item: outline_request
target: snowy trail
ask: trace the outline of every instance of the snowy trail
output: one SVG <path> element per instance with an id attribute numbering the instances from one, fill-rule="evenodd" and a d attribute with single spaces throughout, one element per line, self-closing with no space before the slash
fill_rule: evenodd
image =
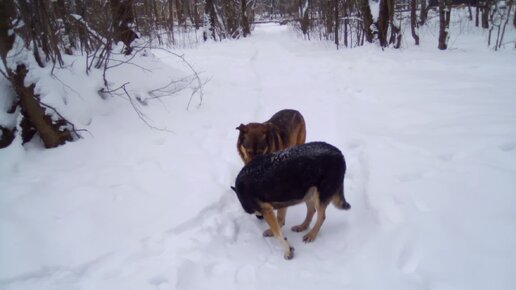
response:
<path id="1" fill-rule="evenodd" d="M 434 48 L 379 52 L 375 47 L 338 51 L 319 43 L 301 41 L 286 26 L 258 25 L 251 38 L 221 43 L 208 43 L 182 52 L 209 81 L 205 88 L 205 98 L 200 109 L 184 110 L 188 92 L 144 108 L 154 124 L 173 130 L 173 135 L 146 128 L 123 100 L 112 100 L 113 111 L 88 128 L 94 136 L 54 150 L 41 152 L 33 148 L 0 167 L 0 182 L 9 194 L 0 195 L 0 273 L 0 289 L 388 289 L 513 289 L 516 279 L 511 272 L 516 266 L 516 195 L 516 111 L 515 54 L 480 51 L 437 53 Z M 353 208 L 345 213 L 330 206 L 322 230 L 314 244 L 303 244 L 301 234 L 289 229 L 304 218 L 305 206 L 290 207 L 283 231 L 297 251 L 293 261 L 285 261 L 275 240 L 261 236 L 266 224 L 244 213 L 230 188 L 242 165 L 235 148 L 238 124 L 268 119 L 274 112 L 286 108 L 298 109 L 306 119 L 308 141 L 323 140 L 341 148 L 348 164 L 344 191 Z M 156 59 L 176 68 L 178 60 L 155 50 Z M 163 75 L 173 74 L 173 68 L 163 68 Z"/>

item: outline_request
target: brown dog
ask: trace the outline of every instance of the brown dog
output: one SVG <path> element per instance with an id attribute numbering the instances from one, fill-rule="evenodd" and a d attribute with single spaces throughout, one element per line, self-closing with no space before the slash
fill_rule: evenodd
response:
<path id="1" fill-rule="evenodd" d="M 235 129 L 240 131 L 237 143 L 237 149 L 243 161 L 246 165 L 257 156 L 271 153 L 305 143 L 306 135 L 306 128 L 304 118 L 297 110 L 286 109 L 278 112 L 272 116 L 269 120 L 262 123 L 250 123 L 246 125 L 242 124 Z M 278 209 L 278 222 L 280 226 L 284 226 L 286 214 L 286 207 Z M 264 236 L 272 236 L 273 234 L 270 228 L 263 233 Z"/>
<path id="2" fill-rule="evenodd" d="M 237 143 L 237 149 L 244 163 L 247 164 L 256 156 L 271 153 L 305 143 L 306 135 L 306 130 L 304 118 L 298 111 L 287 109 L 279 111 L 275 114 L 267 121 L 263 123 L 250 123 L 246 125 L 242 124 L 235 129 L 240 131 Z"/>

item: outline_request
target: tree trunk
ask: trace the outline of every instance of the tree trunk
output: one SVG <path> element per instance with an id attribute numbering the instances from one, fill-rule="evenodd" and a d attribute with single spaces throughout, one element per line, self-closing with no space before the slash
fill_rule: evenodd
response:
<path id="1" fill-rule="evenodd" d="M 216 34 L 216 30 L 217 16 L 216 14 L 213 0 L 205 0 L 205 5 L 204 22 L 205 30 L 203 33 L 203 38 L 205 42 L 208 38 L 210 38 L 216 41 L 217 39 Z"/>
<path id="2" fill-rule="evenodd" d="M 241 0 L 241 11 L 242 17 L 241 15 L 242 21 L 242 26 L 243 36 L 246 37 L 249 35 L 250 35 L 250 27 L 248 18 L 247 13 L 247 0 Z"/>
<path id="3" fill-rule="evenodd" d="M 335 17 L 334 15 L 335 21 L 335 26 L 334 33 L 335 43 L 338 50 L 339 47 L 339 25 L 339 0 L 334 0 L 334 9 Z"/>
<path id="4" fill-rule="evenodd" d="M 450 24 L 451 5 L 445 0 L 439 0 L 439 21 L 440 25 L 439 38 L 438 48 L 441 50 L 445 50 L 447 49 L 449 22 Z"/>
<path id="5" fill-rule="evenodd" d="M 194 0 L 193 12 L 194 16 L 194 21 L 195 29 L 197 30 L 199 29 L 201 25 L 201 20 L 200 22 L 199 16 L 198 5 L 199 5 L 197 1 L 199 0 Z"/>
<path id="6" fill-rule="evenodd" d="M 60 129 L 60 124 L 58 123 L 54 124 L 50 116 L 46 115 L 44 108 L 40 105 L 39 96 L 34 93 L 34 84 L 26 87 L 24 83 L 26 75 L 28 71 L 25 66 L 26 65 L 21 64 L 17 66 L 16 72 L 11 75 L 10 79 L 20 99 L 20 105 L 23 115 L 38 132 L 46 148 L 53 148 L 72 140 L 71 132 L 66 129 Z"/>
<path id="7" fill-rule="evenodd" d="M 515 11 L 513 18 L 513 24 L 516 29 L 516 8 Z M 516 42 L 515 45 L 516 47 Z"/>
<path id="8" fill-rule="evenodd" d="M 489 20 L 490 8 L 489 1 L 482 1 L 484 2 L 479 2 L 479 5 L 482 5 L 482 16 L 481 18 L 482 28 L 486 29 L 489 28 Z M 481 3 L 483 4 L 480 4 Z"/>
<path id="9" fill-rule="evenodd" d="M 495 50 L 499 48 L 501 48 L 503 40 L 505 33 L 506 27 L 509 21 L 512 9 L 512 0 L 509 0 L 507 4 L 508 8 L 505 9 L 507 9 L 507 13 L 506 18 L 501 28 L 501 34 L 500 31 L 500 26 L 498 30 L 498 35 L 496 43 Z"/>
<path id="10" fill-rule="evenodd" d="M 387 2 L 389 1 L 385 0 L 380 0 L 379 6 L 379 14 L 377 22 L 378 32 L 378 36 L 381 47 L 387 47 L 388 44 L 387 39 L 388 26 L 389 18 L 389 10 Z"/>
<path id="11" fill-rule="evenodd" d="M 56 14 L 56 16 L 62 20 L 64 31 L 65 36 L 68 40 L 68 44 L 65 48 L 65 53 L 70 55 L 74 52 L 71 51 L 75 48 L 75 43 L 74 39 L 71 35 L 71 30 L 70 23 L 68 17 L 68 13 L 66 9 L 65 1 L 63 0 L 58 0 L 54 2 L 54 10 Z"/>
<path id="12" fill-rule="evenodd" d="M 176 7 L 176 11 L 177 15 L 178 26 L 180 26 L 182 25 L 184 20 L 183 15 L 183 9 L 182 5 L 181 0 L 175 0 Z"/>
<path id="13" fill-rule="evenodd" d="M 348 46 L 348 22 L 349 24 L 348 15 L 348 11 L 347 6 L 349 5 L 345 2 L 343 6 L 344 23 L 343 26 L 344 31 L 343 32 L 343 38 L 344 44 L 347 48 Z M 365 28 L 364 29 L 365 31 Z"/>
<path id="14" fill-rule="evenodd" d="M 300 19 L 301 29 L 304 35 L 307 35 L 309 30 L 310 25 L 309 12 L 309 0 L 299 0 L 299 9 Z"/>
<path id="15" fill-rule="evenodd" d="M 426 21 L 428 15 L 427 0 L 421 0 L 421 4 L 420 19 L 419 23 L 420 25 L 424 25 Z"/>
<path id="16" fill-rule="evenodd" d="M 418 24 L 417 23 L 417 16 L 416 11 L 417 1 L 415 0 L 411 0 L 411 32 L 414 39 L 416 45 L 419 45 L 419 37 L 417 33 Z"/>
<path id="17" fill-rule="evenodd" d="M 475 17 L 475 26 L 478 27 L 479 25 L 479 10 L 480 10 L 478 2 L 477 2 Z"/>
<path id="18" fill-rule="evenodd" d="M 358 4 L 359 6 L 360 13 L 362 17 L 363 23 L 363 28 L 365 36 L 366 41 L 370 43 L 374 42 L 373 41 L 373 34 L 371 30 L 371 25 L 372 27 L 373 21 L 372 16 L 368 0 L 359 0 Z"/>
<path id="19" fill-rule="evenodd" d="M 472 13 L 471 4 L 471 0 L 468 0 L 467 4 L 468 8 L 468 17 L 471 22 L 473 20 Z"/>
<path id="20" fill-rule="evenodd" d="M 125 54 L 128 55 L 132 52 L 131 44 L 138 36 L 133 30 L 129 28 L 129 24 L 134 22 L 134 18 L 132 10 L 132 6 L 133 0 L 110 0 L 111 11 L 112 15 L 113 27 L 113 38 L 115 41 L 115 43 L 122 41 L 126 47 Z"/>
<path id="21" fill-rule="evenodd" d="M 175 44 L 174 25 L 173 6 L 173 0 L 169 0 L 167 1 L 168 7 L 168 17 L 167 22 L 169 38 L 169 42 L 170 40 L 172 44 Z"/>
<path id="22" fill-rule="evenodd" d="M 159 24 L 160 22 L 159 15 L 157 7 L 157 4 L 153 1 L 151 2 L 153 3 L 152 5 L 154 17 L 153 19 L 155 32 L 156 36 L 158 40 L 159 45 L 161 45 L 163 44 L 161 38 L 159 30 L 160 29 Z"/>
<path id="23" fill-rule="evenodd" d="M 12 29 L 13 18 L 14 19 L 16 15 L 15 5 L 13 1 L 9 0 L 1 0 L 0 3 L 0 57 L 8 74 L 9 72 L 7 66 L 7 56 L 8 52 L 12 49 L 15 39 L 15 35 L 10 33 Z M 12 128 L 7 128 L 0 126 L 1 135 L 0 138 L 0 148 L 5 148 L 11 144 L 15 137 L 14 131 L 16 127 Z M 13 109 L 11 113 L 14 113 L 16 106 L 13 106 Z M 3 114 L 8 112 L 0 112 Z"/>

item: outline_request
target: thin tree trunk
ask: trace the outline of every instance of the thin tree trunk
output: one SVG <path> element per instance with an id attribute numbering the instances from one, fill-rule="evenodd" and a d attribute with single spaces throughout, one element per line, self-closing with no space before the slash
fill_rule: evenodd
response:
<path id="1" fill-rule="evenodd" d="M 479 10 L 480 10 L 478 2 L 477 2 L 475 17 L 475 26 L 478 27 L 479 25 Z"/>
<path id="2" fill-rule="evenodd" d="M 516 8 L 513 16 L 513 24 L 516 29 Z M 515 45 L 516 47 L 516 43 L 515 41 Z M 510 18 L 510 15 L 509 16 Z"/>
<path id="3" fill-rule="evenodd" d="M 373 23 L 373 20 L 368 0 L 359 0 L 358 4 L 359 6 L 360 13 L 362 17 L 363 23 L 363 28 L 365 36 L 366 41 L 370 43 L 374 42 L 373 41 L 373 32 L 371 31 L 371 27 Z"/>
<path id="4" fill-rule="evenodd" d="M 387 47 L 388 43 L 387 40 L 387 36 L 389 20 L 389 14 L 388 1 L 386 0 L 380 0 L 379 9 L 379 14 L 377 22 L 378 30 L 378 36 L 381 47 Z"/>
<path id="5" fill-rule="evenodd" d="M 343 7 L 344 23 L 343 27 L 344 29 L 343 39 L 344 43 L 345 46 L 348 47 L 348 22 L 349 24 L 348 15 L 348 10 L 347 6 L 348 6 L 347 2 L 345 2 Z M 365 28 L 364 29 L 365 31 Z"/>
<path id="6" fill-rule="evenodd" d="M 70 23 L 68 17 L 68 12 L 66 8 L 65 1 L 63 0 L 57 0 L 54 4 L 54 10 L 56 13 L 58 18 L 62 20 L 65 36 L 68 40 L 68 44 L 65 48 L 65 53 L 71 55 L 72 51 L 75 47 L 75 43 L 74 39 L 71 34 L 71 30 Z"/>
<path id="7" fill-rule="evenodd" d="M 184 20 L 183 15 L 183 9 L 182 5 L 181 0 L 175 0 L 176 8 L 177 17 L 178 25 L 180 26 L 182 25 Z"/>
<path id="8" fill-rule="evenodd" d="M 173 6 L 173 0 L 169 0 L 167 1 L 168 7 L 168 19 L 167 19 L 169 34 L 170 39 L 173 45 L 174 44 L 175 44 L 174 25 Z"/>
<path id="9" fill-rule="evenodd" d="M 468 17 L 471 22 L 473 18 L 472 17 L 471 1 L 473 0 L 468 0 L 467 4 L 468 6 Z"/>
<path id="10" fill-rule="evenodd" d="M 419 23 L 420 25 L 424 25 L 426 21 L 428 15 L 427 0 L 421 0 L 420 20 Z"/>
<path id="11" fill-rule="evenodd" d="M 122 41 L 126 47 L 125 54 L 128 55 L 132 52 L 131 44 L 138 36 L 133 30 L 129 28 L 129 24 L 134 22 L 134 18 L 132 10 L 132 6 L 133 0 L 110 0 L 111 11 L 112 15 L 113 27 L 113 32 L 115 43 Z"/>
<path id="12" fill-rule="evenodd" d="M 153 1 L 151 2 L 153 3 L 152 6 L 154 15 L 153 22 L 154 20 L 154 25 L 156 36 L 158 40 L 158 42 L 161 46 L 162 42 L 160 32 L 160 27 L 159 23 L 160 23 L 159 15 L 157 7 L 157 4 Z"/>
<path id="13" fill-rule="evenodd" d="M 394 25 L 394 0 L 380 0 L 380 7 L 378 21 L 377 19 L 379 33 L 378 34 L 381 46 L 386 47 L 390 44 L 394 44 L 394 48 L 399 48 L 401 39 L 400 28 Z M 388 41 L 387 36 L 390 27 L 391 31 L 391 34 Z"/>
<path id="14" fill-rule="evenodd" d="M 489 28 L 489 19 L 490 9 L 490 5 L 489 1 L 485 1 L 485 2 L 479 2 L 479 6 L 480 4 L 481 3 L 483 4 L 482 11 L 482 19 L 481 17 L 482 28 L 486 29 Z"/>
<path id="15" fill-rule="evenodd" d="M 339 2 L 338 0 L 334 0 L 334 9 L 335 17 L 334 15 L 335 21 L 335 26 L 334 33 L 335 43 L 338 50 L 339 47 L 339 34 L 338 30 L 339 26 Z"/>
<path id="16" fill-rule="evenodd" d="M 241 0 L 241 9 L 242 27 L 243 37 L 248 37 L 246 36 L 250 35 L 250 27 L 248 18 L 247 13 L 247 0 Z"/>
<path id="17" fill-rule="evenodd" d="M 309 0 L 299 0 L 299 11 L 300 19 L 301 29 L 304 35 L 308 35 L 309 27 L 310 27 L 309 10 Z"/>
<path id="18" fill-rule="evenodd" d="M 448 4 L 446 0 L 439 0 L 439 20 L 440 26 L 439 37 L 439 41 L 438 48 L 441 50 L 446 50 L 448 45 L 448 32 L 450 19 L 451 9 L 450 5 Z"/>
<path id="19" fill-rule="evenodd" d="M 203 38 L 205 41 L 209 38 L 210 38 L 216 41 L 217 40 L 216 33 L 216 29 L 217 17 L 215 9 L 213 0 L 205 0 L 205 4 L 204 25 L 207 26 L 207 32 L 206 29 L 203 33 Z"/>
<path id="20" fill-rule="evenodd" d="M 418 24 L 417 23 L 417 18 L 416 9 L 417 4 L 416 0 L 411 0 L 411 32 L 414 39 L 416 45 L 419 45 L 419 37 L 417 33 Z"/>

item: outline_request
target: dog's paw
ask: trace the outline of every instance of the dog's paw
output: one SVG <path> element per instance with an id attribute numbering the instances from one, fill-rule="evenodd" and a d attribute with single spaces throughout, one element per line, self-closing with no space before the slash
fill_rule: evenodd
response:
<path id="1" fill-rule="evenodd" d="M 303 237 L 303 242 L 307 243 L 312 242 L 316 239 L 316 235 L 314 235 L 310 233 L 309 233 L 304 236 Z"/>
<path id="2" fill-rule="evenodd" d="M 297 225 L 292 227 L 291 230 L 295 232 L 300 232 L 305 231 L 308 227 L 309 226 L 304 226 L 302 223 L 301 225 Z"/>
<path id="3" fill-rule="evenodd" d="M 273 235 L 273 233 L 271 229 L 268 229 L 264 231 L 263 234 L 264 237 L 272 237 Z"/>
<path id="4" fill-rule="evenodd" d="M 295 251 L 294 247 L 290 247 L 289 250 L 290 251 L 285 252 L 284 257 L 287 260 L 291 260 L 294 256 L 294 251 Z"/>

